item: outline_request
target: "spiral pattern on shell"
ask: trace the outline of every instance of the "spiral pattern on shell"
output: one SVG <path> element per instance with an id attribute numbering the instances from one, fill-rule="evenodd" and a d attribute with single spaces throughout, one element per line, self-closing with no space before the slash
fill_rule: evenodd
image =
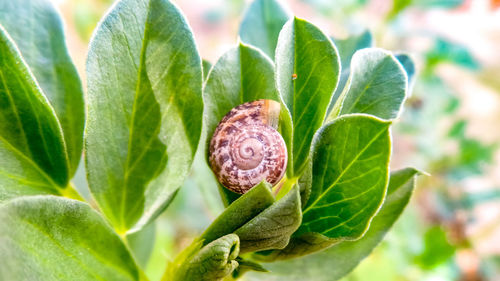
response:
<path id="1" fill-rule="evenodd" d="M 287 159 L 286 145 L 281 135 L 276 130 L 279 118 L 280 103 L 270 100 L 257 100 L 257 101 L 245 103 L 234 108 L 221 120 L 216 129 L 210 142 L 209 155 L 210 166 L 220 182 L 227 188 L 237 193 L 243 194 L 259 183 L 264 179 L 274 186 L 280 181 L 286 171 Z"/>

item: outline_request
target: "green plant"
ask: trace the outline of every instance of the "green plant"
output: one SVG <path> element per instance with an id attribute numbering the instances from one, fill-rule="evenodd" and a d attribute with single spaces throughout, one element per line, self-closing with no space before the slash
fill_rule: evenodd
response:
<path id="1" fill-rule="evenodd" d="M 123 0 L 116 2 L 94 33 L 87 59 L 87 104 L 84 140 L 85 163 L 90 190 L 99 210 L 94 210 L 79 196 L 70 183 L 80 159 L 82 149 L 84 101 L 80 81 L 67 53 L 59 17 L 47 0 L 24 0 L 0 2 L 0 94 L 0 201 L 0 248 L 2 253 L 1 278 L 8 280 L 148 280 L 136 261 L 138 253 L 133 251 L 132 235 L 154 221 L 169 205 L 190 169 L 196 152 L 207 155 L 206 146 L 218 123 L 230 109 L 245 102 L 268 98 L 281 103 L 279 129 L 288 149 L 288 167 L 279 189 L 263 182 L 241 196 L 219 186 L 226 209 L 197 239 L 169 264 L 163 280 L 212 280 L 239 278 L 247 271 L 259 271 L 326 248 L 332 264 L 329 280 L 338 279 L 355 267 L 379 242 L 406 206 L 412 191 L 417 170 L 410 168 L 389 173 L 391 150 L 390 125 L 398 116 L 408 91 L 408 77 L 413 67 L 408 55 L 395 56 L 385 50 L 373 48 L 369 32 L 343 40 L 329 38 L 313 24 L 291 16 L 279 3 L 268 0 L 256 0 L 248 9 L 240 31 L 242 42 L 224 54 L 210 70 L 204 82 L 202 64 L 190 27 L 177 7 L 167 0 Z M 28 18 L 30 24 L 20 24 Z"/>

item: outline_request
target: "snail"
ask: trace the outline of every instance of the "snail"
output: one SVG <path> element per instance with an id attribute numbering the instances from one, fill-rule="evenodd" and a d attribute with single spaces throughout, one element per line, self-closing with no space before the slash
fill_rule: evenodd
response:
<path id="1" fill-rule="evenodd" d="M 277 130 L 281 104 L 275 101 L 263 99 L 242 104 L 234 108 L 228 113 L 224 117 L 217 126 L 210 142 L 209 153 L 209 161 L 211 168 L 217 177 L 220 183 L 233 192 L 243 194 L 259 183 L 264 179 L 273 186 L 277 184 L 285 174 L 287 162 L 287 151 L 285 142 Z"/>

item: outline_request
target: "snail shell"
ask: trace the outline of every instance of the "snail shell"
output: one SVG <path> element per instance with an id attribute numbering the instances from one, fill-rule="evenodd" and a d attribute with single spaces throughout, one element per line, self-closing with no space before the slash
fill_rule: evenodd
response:
<path id="1" fill-rule="evenodd" d="M 278 102 L 270 100 L 258 100 L 245 103 L 234 108 L 221 120 L 216 129 L 210 142 L 209 155 L 210 166 L 220 182 L 227 188 L 234 192 L 242 194 L 246 192 L 264 179 L 274 186 L 280 181 L 286 171 L 287 159 L 287 152 L 286 145 L 281 135 L 276 130 L 279 122 L 280 106 Z"/>

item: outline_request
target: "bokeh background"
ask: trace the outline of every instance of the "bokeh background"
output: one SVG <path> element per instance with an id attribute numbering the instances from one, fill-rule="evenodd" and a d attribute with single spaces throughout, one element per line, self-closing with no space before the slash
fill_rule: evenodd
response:
<path id="1" fill-rule="evenodd" d="M 393 128 L 394 144 L 392 168 L 414 166 L 431 174 L 419 178 L 417 189 L 409 206 L 386 238 L 366 260 L 344 280 L 468 280 L 500 280 L 500 0 L 289 0 L 283 2 L 294 14 L 315 24 L 334 37 L 341 38 L 369 30 L 373 33 L 376 46 L 391 50 L 409 53 L 416 62 L 417 78 L 403 114 Z M 223 209 L 213 177 L 199 155 L 191 174 L 173 203 L 158 221 L 130 239 L 139 261 L 151 280 L 159 280 L 167 263 L 212 221 Z M 238 29 L 246 6 L 252 1 L 236 0 L 175 0 L 192 26 L 201 56 L 212 63 L 238 40 Z M 64 19 L 70 52 L 85 83 L 85 61 L 88 43 L 99 20 L 112 4 L 113 0 L 53 0 L 61 11 Z M 83 168 L 79 168 L 76 183 L 88 199 Z M 266 280 L 266 275 L 253 274 L 244 277 L 248 280 Z"/>

